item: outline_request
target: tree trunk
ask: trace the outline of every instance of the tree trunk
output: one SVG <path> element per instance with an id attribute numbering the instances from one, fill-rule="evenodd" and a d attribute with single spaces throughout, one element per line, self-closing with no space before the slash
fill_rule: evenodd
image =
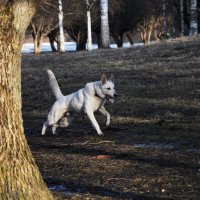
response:
<path id="1" fill-rule="evenodd" d="M 83 36 L 80 37 L 79 35 L 77 42 L 76 40 L 77 44 L 76 50 L 78 51 L 81 51 L 86 50 L 86 43 L 87 39 Z M 83 37 L 85 38 L 82 38 Z"/>
<path id="2" fill-rule="evenodd" d="M 130 41 L 131 46 L 135 44 L 134 43 L 130 33 L 126 33 L 126 38 L 127 36 L 129 43 Z"/>
<path id="3" fill-rule="evenodd" d="M 51 31 L 48 35 L 49 40 L 51 47 L 52 51 L 55 52 L 58 50 L 56 49 L 54 44 L 56 36 L 56 33 L 54 29 L 53 31 Z"/>
<path id="4" fill-rule="evenodd" d="M 22 121 L 21 104 L 21 57 L 20 57 L 23 38 L 24 38 L 25 31 L 35 11 L 35 1 L 31 0 L 27 1 L 15 1 L 10 4 L 10 6 L 0 7 L 0 83 L 0 149 L 0 199 L 5 200 L 9 199 L 32 200 L 48 200 L 53 199 L 53 197 L 44 183 L 33 158 L 25 138 Z"/>
<path id="5" fill-rule="evenodd" d="M 140 36 L 142 41 L 144 44 L 145 46 L 147 42 L 147 35 L 146 31 L 142 31 L 144 32 L 140 32 Z"/>
<path id="6" fill-rule="evenodd" d="M 102 46 L 101 39 L 101 33 L 99 32 L 95 32 L 97 37 L 97 42 L 99 50 Z"/>
<path id="7" fill-rule="evenodd" d="M 63 20 L 63 11 L 62 0 L 58 0 L 59 4 L 59 11 L 58 15 L 59 21 L 59 40 L 58 38 L 59 42 L 59 49 L 57 49 L 61 52 L 65 52 L 64 43 L 65 38 L 64 40 L 64 35 Z"/>
<path id="8" fill-rule="evenodd" d="M 34 53 L 36 54 L 40 54 L 41 53 L 43 38 L 45 37 L 41 34 L 42 35 L 36 35 L 38 34 L 34 35 Z"/>
<path id="9" fill-rule="evenodd" d="M 152 30 L 149 30 L 147 33 L 147 43 L 149 44 L 151 42 L 151 38 Z"/>
<path id="10" fill-rule="evenodd" d="M 92 50 L 92 30 L 91 25 L 92 27 L 91 22 L 91 13 L 90 11 L 91 7 L 90 9 L 91 3 L 90 5 L 89 0 L 86 0 L 87 14 L 87 50 L 90 51 Z"/>
<path id="11" fill-rule="evenodd" d="M 100 4 L 101 16 L 101 36 L 102 44 L 102 48 L 110 48 L 110 43 L 109 32 L 109 28 L 108 11 L 108 0 L 100 0 Z"/>
<path id="12" fill-rule="evenodd" d="M 88 35 L 87 40 L 87 47 L 88 51 L 91 51 L 92 49 L 92 37 L 91 22 L 91 15 L 90 10 L 87 10 L 87 37 Z"/>
<path id="13" fill-rule="evenodd" d="M 166 12 L 166 0 L 162 0 L 162 5 L 163 9 L 162 7 L 163 11 L 164 25 L 164 36 L 167 32 L 167 25 Z"/>
<path id="14" fill-rule="evenodd" d="M 197 0 L 190 0 L 190 28 L 189 33 L 190 37 L 192 35 L 194 35 L 198 33 L 197 18 Z"/>
<path id="15" fill-rule="evenodd" d="M 116 34 L 118 33 L 112 35 L 112 36 L 115 41 L 115 43 L 116 43 L 118 48 L 124 47 L 123 46 L 123 38 L 124 34 L 123 33 L 121 34 Z"/>
<path id="16" fill-rule="evenodd" d="M 181 28 L 181 36 L 185 35 L 184 34 L 185 27 L 184 26 L 184 13 L 183 0 L 180 0 L 180 14 Z"/>

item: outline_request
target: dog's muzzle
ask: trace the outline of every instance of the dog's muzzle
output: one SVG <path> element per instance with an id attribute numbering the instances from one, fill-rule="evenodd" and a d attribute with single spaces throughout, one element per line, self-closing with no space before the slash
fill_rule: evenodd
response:
<path id="1" fill-rule="evenodd" d="M 117 93 L 115 93 L 113 97 L 111 96 L 106 96 L 108 101 L 112 103 L 114 103 L 114 98 L 117 97 Z"/>

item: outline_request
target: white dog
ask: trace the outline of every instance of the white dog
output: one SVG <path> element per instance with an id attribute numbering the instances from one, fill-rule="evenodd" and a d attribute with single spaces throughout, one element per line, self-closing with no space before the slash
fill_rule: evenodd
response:
<path id="1" fill-rule="evenodd" d="M 103 73 L 100 81 L 93 82 L 87 83 L 85 87 L 72 94 L 65 96 L 61 93 L 59 86 L 55 77 L 51 70 L 47 70 L 49 78 L 49 83 L 52 91 L 56 98 L 56 102 L 53 105 L 48 115 L 48 119 L 43 125 L 42 131 L 42 135 L 45 135 L 46 130 L 48 126 L 51 126 L 53 134 L 56 134 L 56 127 L 66 127 L 70 124 L 74 117 L 74 114 L 87 114 L 92 124 L 92 125 L 99 135 L 103 135 L 103 134 L 95 118 L 94 113 L 96 111 L 98 111 L 107 118 L 106 122 L 106 126 L 109 126 L 110 122 L 110 114 L 106 110 L 104 106 L 106 99 L 113 103 L 114 101 L 114 97 L 117 95 L 115 90 L 114 83 L 114 78 L 112 74 L 108 81 Z"/>

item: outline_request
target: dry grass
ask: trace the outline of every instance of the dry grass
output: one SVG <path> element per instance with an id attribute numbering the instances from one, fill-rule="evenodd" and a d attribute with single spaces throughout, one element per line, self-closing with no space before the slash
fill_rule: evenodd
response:
<path id="1" fill-rule="evenodd" d="M 200 96 L 200 38 L 196 37 L 191 39 L 187 38 L 149 46 L 125 49 L 97 50 L 90 52 L 79 52 L 59 54 L 46 53 L 36 56 L 32 54 L 22 56 L 23 98 L 23 111 L 25 131 L 36 161 L 48 185 L 65 185 L 65 190 L 54 191 L 56 196 L 61 196 L 60 199 L 178 199 L 198 199 L 200 194 L 200 161 L 199 157 L 200 151 L 200 104 L 199 100 Z M 48 135 L 44 137 L 40 136 L 41 126 L 54 99 L 49 88 L 46 71 L 47 68 L 53 69 L 64 94 L 68 94 L 82 87 L 88 82 L 99 79 L 102 73 L 115 74 L 116 86 L 119 96 L 114 104 L 106 106 L 112 115 L 111 128 L 105 129 L 104 118 L 98 115 L 97 118 L 103 128 L 106 137 L 100 138 L 91 127 L 88 119 L 77 118 L 68 129 L 60 129 L 60 135 L 55 137 Z M 144 144 L 147 146 L 139 147 L 134 144 Z M 96 159 L 99 155 L 103 155 L 104 159 Z M 152 144 L 160 146 L 160 148 L 154 148 Z M 171 148 L 165 148 L 168 144 Z"/>

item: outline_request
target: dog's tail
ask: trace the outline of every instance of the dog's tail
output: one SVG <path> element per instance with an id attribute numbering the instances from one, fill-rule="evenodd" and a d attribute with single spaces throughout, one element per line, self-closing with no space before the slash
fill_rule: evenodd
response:
<path id="1" fill-rule="evenodd" d="M 52 92 L 56 98 L 57 99 L 58 99 L 64 95 L 62 94 L 59 86 L 54 74 L 51 70 L 48 69 L 47 71 L 49 79 L 49 84 L 52 91 Z"/>

